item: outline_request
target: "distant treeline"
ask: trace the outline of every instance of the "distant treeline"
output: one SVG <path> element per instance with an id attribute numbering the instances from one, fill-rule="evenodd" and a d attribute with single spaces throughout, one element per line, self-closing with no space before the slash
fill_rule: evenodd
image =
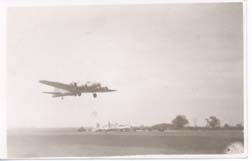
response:
<path id="1" fill-rule="evenodd" d="M 139 126 L 135 126 L 124 128 L 114 128 L 100 129 L 96 129 L 96 131 L 160 131 L 179 130 L 243 130 L 244 128 L 242 124 L 230 125 L 227 123 L 225 123 L 222 127 L 221 124 L 221 120 L 215 116 L 211 116 L 205 119 L 206 123 L 206 126 L 197 126 L 197 123 L 195 119 L 194 122 L 194 126 L 190 126 L 189 121 L 185 115 L 178 115 L 170 122 L 172 123 L 162 123 L 156 124 L 152 126 L 143 126 L 145 125 Z M 89 130 L 83 127 L 82 127 L 78 130 L 81 131 L 89 131 Z"/>
<path id="2" fill-rule="evenodd" d="M 221 129 L 230 130 L 243 130 L 243 128 L 244 128 L 242 124 L 230 125 L 227 123 L 225 123 L 222 127 L 221 124 L 221 120 L 215 116 L 211 116 L 205 119 L 206 123 L 206 126 L 197 126 L 197 123 L 195 119 L 194 126 L 190 126 L 189 121 L 186 117 L 185 115 L 177 115 L 172 121 L 171 123 L 162 123 L 154 125 L 148 128 L 160 131 L 171 130 L 177 130 L 181 129 L 186 130 L 210 130 L 208 129 L 215 130 Z"/>

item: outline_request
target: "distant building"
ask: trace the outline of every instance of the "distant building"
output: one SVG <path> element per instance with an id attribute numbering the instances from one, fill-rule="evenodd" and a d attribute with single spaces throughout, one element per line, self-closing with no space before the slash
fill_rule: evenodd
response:
<path id="1" fill-rule="evenodd" d="M 160 123 L 162 124 L 157 124 L 152 126 L 151 129 L 151 131 L 155 130 L 160 131 L 166 131 L 174 129 L 174 125 L 167 123 Z"/>
<path id="2" fill-rule="evenodd" d="M 78 130 L 78 132 L 85 132 L 87 130 L 83 127 L 80 127 Z"/>

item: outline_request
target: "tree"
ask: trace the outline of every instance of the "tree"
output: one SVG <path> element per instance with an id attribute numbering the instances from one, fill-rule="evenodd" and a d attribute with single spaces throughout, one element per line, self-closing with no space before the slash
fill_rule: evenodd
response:
<path id="1" fill-rule="evenodd" d="M 187 117 L 183 115 L 180 115 L 176 116 L 176 118 L 172 120 L 172 124 L 177 128 L 182 128 L 186 125 L 190 123 L 189 122 L 187 118 L 185 118 Z"/>
<path id="2" fill-rule="evenodd" d="M 218 118 L 214 116 L 210 116 L 210 117 L 206 119 L 207 123 L 207 127 L 214 128 L 219 128 L 220 126 L 220 119 L 218 119 Z"/>

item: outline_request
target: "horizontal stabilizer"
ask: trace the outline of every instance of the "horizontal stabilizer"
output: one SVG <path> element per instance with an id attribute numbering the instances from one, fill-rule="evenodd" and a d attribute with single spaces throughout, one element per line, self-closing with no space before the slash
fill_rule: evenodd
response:
<path id="1" fill-rule="evenodd" d="M 57 97 L 70 96 L 76 96 L 76 93 L 57 93 L 59 94 L 55 94 L 51 97 Z"/>
<path id="2" fill-rule="evenodd" d="M 63 93 L 57 92 L 44 92 L 42 93 L 49 94 L 53 94 L 56 95 L 61 94 Z"/>

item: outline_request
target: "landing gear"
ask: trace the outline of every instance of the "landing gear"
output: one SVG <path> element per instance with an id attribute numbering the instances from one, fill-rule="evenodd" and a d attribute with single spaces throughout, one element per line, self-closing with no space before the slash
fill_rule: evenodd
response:
<path id="1" fill-rule="evenodd" d="M 95 93 L 93 93 L 93 97 L 96 98 L 97 96 L 97 94 Z"/>

